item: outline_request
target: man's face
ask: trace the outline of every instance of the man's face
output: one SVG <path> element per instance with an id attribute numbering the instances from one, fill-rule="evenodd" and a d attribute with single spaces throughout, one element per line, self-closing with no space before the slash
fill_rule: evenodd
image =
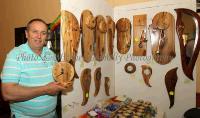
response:
<path id="1" fill-rule="evenodd" d="M 35 21 L 31 23 L 28 29 L 25 33 L 26 33 L 26 37 L 28 40 L 29 46 L 30 46 L 32 50 L 36 50 L 40 49 L 38 50 L 42 49 L 46 41 L 45 41 L 47 38 L 47 26 L 43 23 L 39 21 Z"/>

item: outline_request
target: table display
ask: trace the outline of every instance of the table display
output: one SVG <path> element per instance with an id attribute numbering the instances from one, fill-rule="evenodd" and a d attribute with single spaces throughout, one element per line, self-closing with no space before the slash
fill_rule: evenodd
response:
<path id="1" fill-rule="evenodd" d="M 131 98 L 124 96 L 116 96 L 114 97 L 109 99 L 98 103 L 90 110 L 85 114 L 79 117 L 82 118 L 88 118 L 92 117 L 97 118 L 158 118 L 156 117 L 157 113 L 157 108 L 149 101 L 145 101 L 141 99 L 139 100 L 132 100 Z"/>

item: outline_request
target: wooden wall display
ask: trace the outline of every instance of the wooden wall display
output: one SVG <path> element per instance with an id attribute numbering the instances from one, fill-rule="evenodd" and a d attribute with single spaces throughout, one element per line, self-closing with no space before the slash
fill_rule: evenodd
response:
<path id="1" fill-rule="evenodd" d="M 141 68 L 142 66 L 142 71 L 143 79 L 145 83 L 148 87 L 152 87 L 151 86 L 149 82 L 150 78 L 152 74 L 152 68 L 148 65 L 142 65 Z"/>
<path id="2" fill-rule="evenodd" d="M 175 32 L 174 28 L 175 26 L 175 22 L 174 18 L 172 14 L 168 12 L 158 12 L 153 18 L 152 23 L 149 27 L 150 36 L 151 40 L 152 54 L 154 59 L 157 63 L 162 64 L 162 65 L 167 64 L 173 59 L 174 59 L 176 55 L 175 50 Z"/>
<path id="3" fill-rule="evenodd" d="M 73 78 L 74 74 L 74 69 L 73 67 L 70 63 L 62 61 L 57 63 L 56 63 L 53 68 L 53 72 L 52 73 L 55 80 L 60 83 L 64 86 L 65 86 L 69 83 L 67 82 L 71 82 Z"/>
<path id="4" fill-rule="evenodd" d="M 136 65 L 134 63 L 128 62 L 130 63 L 125 64 L 124 69 L 126 73 L 133 74 L 136 70 Z"/>
<path id="5" fill-rule="evenodd" d="M 101 67 L 99 67 L 95 70 L 94 75 L 95 89 L 94 97 L 95 95 L 95 98 L 98 94 L 100 89 L 101 83 L 101 75 L 102 77 L 101 71 Z"/>
<path id="6" fill-rule="evenodd" d="M 62 24 L 61 29 L 61 33 L 63 41 L 64 58 L 64 61 L 70 62 L 73 66 L 75 70 L 75 64 L 76 58 L 78 52 L 78 48 L 80 39 L 80 29 L 78 21 L 76 17 L 72 13 L 68 11 L 62 10 L 61 13 L 61 20 Z M 78 78 L 78 73 L 77 75 L 76 70 L 75 73 L 74 77 L 77 78 Z"/>
<path id="7" fill-rule="evenodd" d="M 110 96 L 110 93 L 109 93 L 111 81 L 110 77 L 105 77 L 104 88 L 105 86 L 105 92 L 107 96 Z"/>
<path id="8" fill-rule="evenodd" d="M 106 39 L 107 25 L 105 20 L 103 16 L 101 15 L 97 15 L 99 16 L 96 16 L 95 20 L 96 24 L 95 31 L 95 35 L 94 46 L 93 44 L 94 48 L 94 55 L 96 60 L 98 61 L 102 61 L 104 59 L 105 53 L 105 43 Z"/>
<path id="9" fill-rule="evenodd" d="M 115 30 L 115 23 L 111 17 L 112 16 L 106 16 L 107 26 L 107 46 L 109 55 L 111 59 L 114 59 L 113 52 L 114 45 L 113 42 L 114 44 Z"/>
<path id="10" fill-rule="evenodd" d="M 191 10 L 183 8 L 175 9 L 175 10 L 177 14 L 176 29 L 178 35 L 180 46 L 181 56 L 181 60 L 183 71 L 188 78 L 192 80 L 194 79 L 193 76 L 193 70 L 199 53 L 200 47 L 200 29 L 199 31 L 200 23 L 200 16 L 195 12 Z"/>
<path id="11" fill-rule="evenodd" d="M 91 81 L 91 69 L 87 68 L 85 69 L 81 72 L 81 76 L 80 80 L 83 93 L 83 100 L 81 105 L 83 106 L 87 104 L 89 98 L 89 94 Z"/>
<path id="12" fill-rule="evenodd" d="M 175 89 L 178 77 L 177 75 L 177 71 L 178 67 L 177 67 L 175 68 L 174 68 L 168 71 L 165 76 L 165 83 L 167 91 L 170 101 L 170 107 L 168 108 L 170 108 L 174 105 L 175 93 Z"/>
<path id="13" fill-rule="evenodd" d="M 81 48 L 83 60 L 88 63 L 89 61 L 90 63 L 93 54 L 93 50 L 94 36 L 95 23 L 95 19 L 91 11 L 87 10 L 84 10 L 81 15 L 80 26 L 81 31 L 82 35 L 81 42 Z"/>
<path id="14" fill-rule="evenodd" d="M 131 24 L 129 19 L 125 18 L 121 18 L 117 21 L 116 25 L 117 33 L 117 48 L 119 53 L 121 54 L 125 54 L 129 51 L 131 44 Z"/>
<path id="15" fill-rule="evenodd" d="M 147 35 L 146 37 L 147 33 L 147 15 L 145 14 L 143 15 L 134 15 L 133 18 L 133 55 L 136 56 L 146 56 L 147 42 L 147 37 L 146 39 Z"/>

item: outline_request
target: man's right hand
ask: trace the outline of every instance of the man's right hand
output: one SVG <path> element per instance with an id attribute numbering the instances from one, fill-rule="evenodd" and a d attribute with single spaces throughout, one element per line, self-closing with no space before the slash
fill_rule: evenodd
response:
<path id="1" fill-rule="evenodd" d="M 45 90 L 48 95 L 56 95 L 61 91 L 67 90 L 65 89 L 69 86 L 71 86 L 71 83 L 69 83 L 65 86 L 58 82 L 52 82 L 46 85 L 45 86 L 46 90 Z"/>

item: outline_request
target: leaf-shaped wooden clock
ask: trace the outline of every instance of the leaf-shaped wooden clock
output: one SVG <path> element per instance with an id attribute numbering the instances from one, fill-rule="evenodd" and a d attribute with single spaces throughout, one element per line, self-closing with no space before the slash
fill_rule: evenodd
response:
<path id="1" fill-rule="evenodd" d="M 63 61 L 56 63 L 53 68 L 53 73 L 52 71 L 53 75 L 53 76 L 55 80 L 55 81 L 59 82 L 63 85 L 65 86 L 68 82 L 73 80 L 74 73 L 74 69 L 72 65 L 70 63 Z"/>

